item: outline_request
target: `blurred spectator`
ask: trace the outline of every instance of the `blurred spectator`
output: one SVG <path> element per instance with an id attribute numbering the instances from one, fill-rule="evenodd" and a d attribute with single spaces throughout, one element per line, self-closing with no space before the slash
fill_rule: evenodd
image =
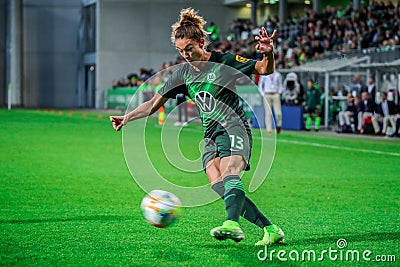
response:
<path id="1" fill-rule="evenodd" d="M 306 123 L 305 128 L 307 131 L 310 131 L 313 118 L 315 119 L 315 131 L 318 131 L 319 129 L 320 124 L 321 120 L 320 115 L 320 95 L 318 86 L 314 83 L 314 81 L 310 79 L 307 83 L 306 95 L 305 104 L 305 110 L 307 113 Z"/>
<path id="2" fill-rule="evenodd" d="M 126 79 L 122 77 L 123 78 L 121 78 L 117 80 L 113 80 L 112 85 L 113 89 L 115 89 L 121 87 L 125 87 L 129 85 L 130 84 L 129 80 Z"/>
<path id="3" fill-rule="evenodd" d="M 361 81 L 361 76 L 358 74 L 354 74 L 353 78 L 353 82 L 351 86 L 351 92 L 354 98 L 356 95 L 360 95 L 362 92 L 367 90 L 365 86 Z"/>
<path id="4" fill-rule="evenodd" d="M 394 131 L 392 135 L 390 136 L 393 137 L 395 136 L 400 137 L 400 102 L 398 106 L 397 105 L 397 110 L 398 112 L 396 116 L 396 126 Z"/>
<path id="5" fill-rule="evenodd" d="M 178 122 L 177 120 L 174 124 L 174 126 L 184 126 L 184 127 L 188 125 L 188 106 L 186 96 L 183 94 L 177 94 L 176 97 L 176 103 L 178 110 Z"/>
<path id="6" fill-rule="evenodd" d="M 115 89 L 119 87 L 119 80 L 115 79 L 112 81 L 112 88 Z"/>
<path id="7" fill-rule="evenodd" d="M 348 93 L 344 86 L 343 85 L 339 85 L 337 89 L 335 94 L 334 95 L 339 98 L 338 99 L 336 103 L 337 107 L 342 111 L 346 110 L 347 104 L 349 102 L 345 101 L 347 100 Z M 346 100 L 343 99 L 346 97 Z"/>
<path id="8" fill-rule="evenodd" d="M 359 96 L 355 96 L 357 97 L 354 97 L 354 104 L 356 108 L 356 114 L 353 115 L 354 119 L 354 124 L 356 128 L 356 132 L 359 132 L 357 128 L 358 126 L 358 113 L 359 113 L 361 109 L 361 104 L 360 106 L 361 100 Z"/>
<path id="9" fill-rule="evenodd" d="M 385 135 L 387 130 L 388 124 L 390 123 L 391 128 L 394 129 L 396 128 L 396 119 L 397 111 L 396 104 L 392 101 L 387 100 L 387 92 L 381 92 L 381 102 L 377 107 L 377 113 L 372 118 L 372 123 L 374 128 L 375 134 L 380 134 Z M 382 132 L 380 132 L 380 128 L 379 124 L 383 122 Z"/>
<path id="10" fill-rule="evenodd" d="M 336 96 L 345 97 L 343 96 L 348 96 L 348 92 L 347 91 L 343 85 L 340 85 L 340 87 L 339 85 L 336 93 Z"/>
<path id="11" fill-rule="evenodd" d="M 127 78 L 128 86 L 133 87 L 139 86 L 138 85 L 138 80 L 139 76 L 135 73 L 131 73 L 127 75 Z"/>
<path id="12" fill-rule="evenodd" d="M 361 133 L 370 133 L 371 130 L 366 131 L 363 127 L 366 125 L 372 126 L 372 118 L 373 114 L 376 110 L 376 106 L 375 102 L 371 99 L 368 92 L 364 91 L 362 94 L 362 98 L 359 105 L 358 116 L 358 123 L 357 130 Z"/>
<path id="13" fill-rule="evenodd" d="M 272 108 L 276 118 L 276 132 L 279 134 L 281 130 L 282 122 L 281 95 L 283 91 L 282 75 L 276 70 L 272 74 L 268 75 L 260 75 L 259 81 L 258 83 L 259 89 L 264 99 L 265 121 L 266 129 L 267 133 L 272 134 L 272 122 L 273 118 L 272 113 Z"/>
<path id="14" fill-rule="evenodd" d="M 328 91 L 328 119 L 331 123 L 337 115 L 339 113 L 340 109 L 336 104 L 335 106 L 333 100 L 334 92 L 333 88 L 330 88 Z M 325 117 L 325 96 L 326 98 L 325 89 L 322 87 L 319 88 L 320 96 L 320 103 L 319 114 L 321 119 L 324 119 Z"/>
<path id="15" fill-rule="evenodd" d="M 148 80 L 152 75 L 152 71 L 144 68 L 140 68 L 139 72 L 140 74 L 140 78 L 144 81 Z"/>
<path id="16" fill-rule="evenodd" d="M 376 89 L 375 80 L 373 76 L 370 76 L 368 80 L 368 85 L 366 90 L 367 90 L 371 98 L 375 103 L 376 101 Z"/>
<path id="17" fill-rule="evenodd" d="M 209 32 L 209 35 L 212 42 L 218 41 L 219 39 L 219 27 L 213 22 L 212 21 L 210 25 L 207 29 L 207 32 Z"/>
<path id="18" fill-rule="evenodd" d="M 354 99 L 351 93 L 347 93 L 347 101 L 345 110 L 341 110 L 338 115 L 340 130 L 339 128 L 339 132 L 350 133 L 348 132 L 353 132 L 351 125 L 352 120 L 354 123 L 357 112 L 357 108 L 355 102 L 354 104 Z"/>

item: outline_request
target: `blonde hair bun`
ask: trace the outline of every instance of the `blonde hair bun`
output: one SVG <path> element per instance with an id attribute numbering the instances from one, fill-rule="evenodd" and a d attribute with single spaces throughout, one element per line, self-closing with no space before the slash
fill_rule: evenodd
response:
<path id="1" fill-rule="evenodd" d="M 186 38 L 191 39 L 198 41 L 202 38 L 204 38 L 210 33 L 202 29 L 206 23 L 203 17 L 198 14 L 193 8 L 189 7 L 181 10 L 179 20 L 172 25 L 172 29 L 171 40 L 174 44 L 176 39 L 182 38 Z"/>

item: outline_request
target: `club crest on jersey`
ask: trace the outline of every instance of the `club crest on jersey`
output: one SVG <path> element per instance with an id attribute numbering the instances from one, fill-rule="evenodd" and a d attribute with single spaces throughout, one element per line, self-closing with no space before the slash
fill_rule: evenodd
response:
<path id="1" fill-rule="evenodd" d="M 237 54 L 235 59 L 237 59 L 235 60 L 241 63 L 245 63 L 249 61 L 250 59 L 245 58 L 238 55 Z"/>
<path id="2" fill-rule="evenodd" d="M 199 91 L 195 96 L 195 100 L 196 104 L 202 112 L 206 113 L 210 113 L 213 112 L 216 106 L 216 101 L 214 97 L 208 92 L 204 91 Z"/>
<path id="3" fill-rule="evenodd" d="M 216 78 L 216 77 L 215 73 L 209 73 L 207 76 L 207 81 L 209 82 L 213 82 Z"/>

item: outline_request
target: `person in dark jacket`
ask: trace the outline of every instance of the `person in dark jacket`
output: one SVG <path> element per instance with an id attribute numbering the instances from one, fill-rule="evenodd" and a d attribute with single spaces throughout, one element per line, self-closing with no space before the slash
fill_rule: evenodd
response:
<path id="1" fill-rule="evenodd" d="M 362 94 L 362 98 L 359 104 L 358 117 L 358 125 L 357 130 L 361 132 L 362 127 L 365 123 L 364 121 L 367 119 L 371 119 L 376 110 L 376 106 L 375 102 L 371 99 L 369 94 L 367 91 L 363 91 Z"/>
<path id="2" fill-rule="evenodd" d="M 397 109 L 396 105 L 393 101 L 389 101 L 387 98 L 387 92 L 382 92 L 381 95 L 381 102 L 377 107 L 377 113 L 372 118 L 372 123 L 374 128 L 375 134 L 382 134 L 382 135 L 386 134 L 386 131 L 389 123 L 394 130 L 396 126 L 396 119 Z M 382 132 L 380 132 L 380 123 L 383 123 Z"/>
<path id="3" fill-rule="evenodd" d="M 354 104 L 354 99 L 351 93 L 347 93 L 347 98 L 346 109 L 339 112 L 338 116 L 340 128 L 341 132 L 351 132 L 353 131 L 351 127 L 351 121 L 356 122 L 357 112 L 357 108 L 355 102 Z"/>

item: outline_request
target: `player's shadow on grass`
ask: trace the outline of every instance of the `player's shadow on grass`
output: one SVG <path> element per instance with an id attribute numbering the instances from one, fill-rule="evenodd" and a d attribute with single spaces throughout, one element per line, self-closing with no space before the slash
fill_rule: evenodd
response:
<path id="1" fill-rule="evenodd" d="M 287 244 L 292 246 L 297 245 L 308 245 L 312 243 L 317 244 L 332 244 L 336 243 L 338 239 L 342 239 L 342 238 L 346 239 L 348 243 L 358 242 L 371 241 L 394 240 L 400 240 L 400 232 L 375 232 L 373 233 L 347 234 L 334 234 L 314 237 L 310 238 L 290 240 L 287 240 Z"/>
<path id="2" fill-rule="evenodd" d="M 0 225 L 3 224 L 30 224 L 47 223 L 68 222 L 74 222 L 95 221 L 122 221 L 131 220 L 132 218 L 128 216 L 103 215 L 99 215 L 95 216 L 87 216 L 73 217 L 57 218 L 53 218 L 31 219 L 18 219 L 0 220 Z"/>

